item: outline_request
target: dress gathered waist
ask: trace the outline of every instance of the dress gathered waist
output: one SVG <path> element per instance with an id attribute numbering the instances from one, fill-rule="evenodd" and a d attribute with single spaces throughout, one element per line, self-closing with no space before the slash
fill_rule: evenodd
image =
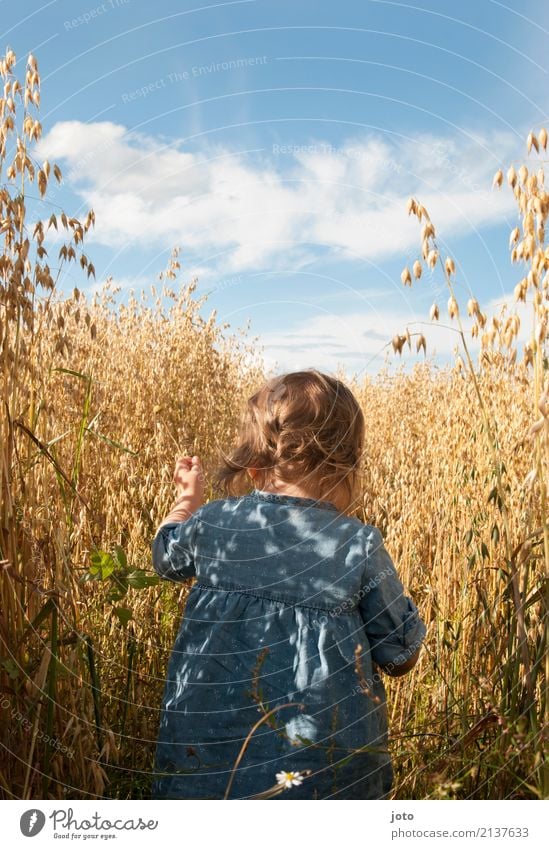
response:
<path id="1" fill-rule="evenodd" d="M 357 606 L 348 607 L 348 601 L 342 601 L 340 605 L 330 608 L 317 605 L 308 604 L 301 601 L 293 601 L 274 596 L 256 592 L 246 587 L 232 587 L 210 584 L 201 580 L 194 583 L 193 588 L 212 590 L 227 593 L 234 593 L 242 595 L 246 595 L 289 607 L 304 608 L 331 614 L 335 617 L 343 615 L 351 615 L 357 613 Z"/>

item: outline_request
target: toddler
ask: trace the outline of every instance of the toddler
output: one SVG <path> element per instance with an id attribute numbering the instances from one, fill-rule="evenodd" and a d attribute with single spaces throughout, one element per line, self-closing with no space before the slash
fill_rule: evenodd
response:
<path id="1" fill-rule="evenodd" d="M 203 504 L 204 482 L 199 456 L 179 458 L 174 477 L 179 497 L 170 514 L 161 523 L 152 542 L 153 567 L 162 578 L 180 582 L 196 576 L 168 664 L 156 750 L 152 798 L 189 799 L 387 799 L 394 781 L 389 751 L 385 691 L 380 671 L 393 676 L 404 674 L 415 665 L 427 629 L 413 601 L 407 597 L 379 531 L 350 514 L 360 501 L 360 465 L 364 443 L 364 417 L 355 396 L 343 382 L 313 368 L 273 377 L 249 399 L 235 447 L 217 468 L 216 483 L 226 497 Z"/>

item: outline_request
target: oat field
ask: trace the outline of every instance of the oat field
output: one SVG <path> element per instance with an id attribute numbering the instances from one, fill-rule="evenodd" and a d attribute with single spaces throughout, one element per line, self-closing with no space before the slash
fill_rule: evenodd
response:
<path id="1" fill-rule="evenodd" d="M 204 319 L 207 298 L 196 296 L 197 280 L 186 281 L 175 250 L 160 280 L 118 308 L 115 283 L 107 282 L 95 296 L 60 294 L 59 281 L 67 269 L 86 286 L 96 274 L 85 243 L 94 222 L 93 210 L 80 220 L 47 204 L 51 184 L 63 180 L 57 164 L 37 162 L 32 150 L 40 137 L 40 78 L 36 59 L 30 55 L 22 81 L 14 73 L 15 56 L 9 50 L 0 62 L 4 90 L 0 103 L 0 262 L 1 450 L 0 789 L 3 798 L 147 798 L 166 666 L 188 586 L 159 581 L 151 568 L 150 541 L 173 499 L 171 474 L 175 455 L 198 453 L 212 473 L 221 451 L 229 451 L 245 401 L 267 375 L 258 343 L 246 330 L 229 333 L 214 312 Z M 425 268 L 439 267 L 448 287 L 448 302 L 432 305 L 430 319 L 453 326 L 461 344 L 454 366 L 440 369 L 429 359 L 413 367 L 348 381 L 362 403 L 367 423 L 362 502 L 355 515 L 380 527 L 403 582 L 429 626 L 424 650 L 413 672 L 400 679 L 386 679 L 396 799 L 458 799 L 549 798 L 549 773 L 546 763 L 548 703 L 547 605 L 548 595 L 549 366 L 546 347 L 549 310 L 549 257 L 544 228 L 549 210 L 542 165 L 531 166 L 528 155 L 546 151 L 547 134 L 543 128 L 525 140 L 524 166 L 494 175 L 494 191 L 513 191 L 517 204 L 517 227 L 510 235 L 510 259 L 516 270 L 515 300 L 532 304 L 528 343 L 518 345 L 518 317 L 513 313 L 491 316 L 456 283 L 454 259 L 438 255 L 436 226 L 419 199 L 410 198 L 409 211 L 418 220 L 418 260 L 402 272 L 402 285 L 415 286 Z M 429 334 L 410 336 L 406 329 L 387 342 L 396 357 L 412 358 L 429 344 Z M 467 314 L 474 319 L 472 334 L 461 324 Z M 480 341 L 480 354 L 471 352 L 472 336 Z M 207 499 L 220 497 L 206 481 Z"/>

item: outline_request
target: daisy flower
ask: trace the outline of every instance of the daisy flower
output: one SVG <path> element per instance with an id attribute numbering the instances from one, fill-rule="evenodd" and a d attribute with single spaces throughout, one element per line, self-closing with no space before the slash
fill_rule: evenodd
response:
<path id="1" fill-rule="evenodd" d="M 289 788 L 300 785 L 303 781 L 303 777 L 301 773 L 297 771 L 295 772 L 289 772 L 283 771 L 276 774 L 277 783 L 280 785 L 284 785 L 285 788 Z"/>

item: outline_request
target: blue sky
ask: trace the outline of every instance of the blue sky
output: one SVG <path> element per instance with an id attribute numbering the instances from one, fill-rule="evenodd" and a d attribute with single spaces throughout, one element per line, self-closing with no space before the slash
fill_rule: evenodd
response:
<path id="1" fill-rule="evenodd" d="M 400 271 L 420 255 L 419 223 L 405 211 L 410 194 L 425 204 L 435 225 L 440 252 L 456 258 L 456 290 L 462 311 L 472 292 L 490 315 L 495 305 L 509 303 L 522 271 L 509 262 L 508 235 L 519 219 L 511 190 L 491 191 L 493 172 L 526 159 L 525 136 L 547 122 L 549 6 L 531 0 L 442 2 L 248 0 L 200 5 L 199 0 L 161 0 L 153 4 L 136 0 L 24 2 L 17 5 L 3 0 L 1 7 L 2 53 L 9 44 L 17 56 L 20 77 L 29 51 L 37 56 L 42 80 L 41 118 L 44 131 L 39 153 L 61 165 L 65 181 L 51 199 L 76 216 L 93 206 L 97 224 L 86 250 L 96 265 L 98 285 L 110 275 L 121 288 L 119 301 L 156 281 L 174 245 L 181 248 L 182 282 L 198 276 L 198 293 L 209 292 L 203 315 L 215 308 L 219 319 L 236 331 L 250 321 L 250 334 L 259 336 L 267 366 L 277 371 L 312 366 L 351 373 L 376 372 L 385 362 L 391 336 L 405 330 L 426 333 L 429 354 L 446 363 L 456 342 L 455 332 L 428 324 L 429 306 L 437 300 L 445 325 L 447 296 L 441 271 L 426 271 L 412 289 L 401 286 Z M 74 270 L 61 285 L 85 287 L 85 279 Z M 527 311 L 521 310 L 523 339 L 527 333 Z M 423 357 L 405 353 L 410 364 Z"/>

